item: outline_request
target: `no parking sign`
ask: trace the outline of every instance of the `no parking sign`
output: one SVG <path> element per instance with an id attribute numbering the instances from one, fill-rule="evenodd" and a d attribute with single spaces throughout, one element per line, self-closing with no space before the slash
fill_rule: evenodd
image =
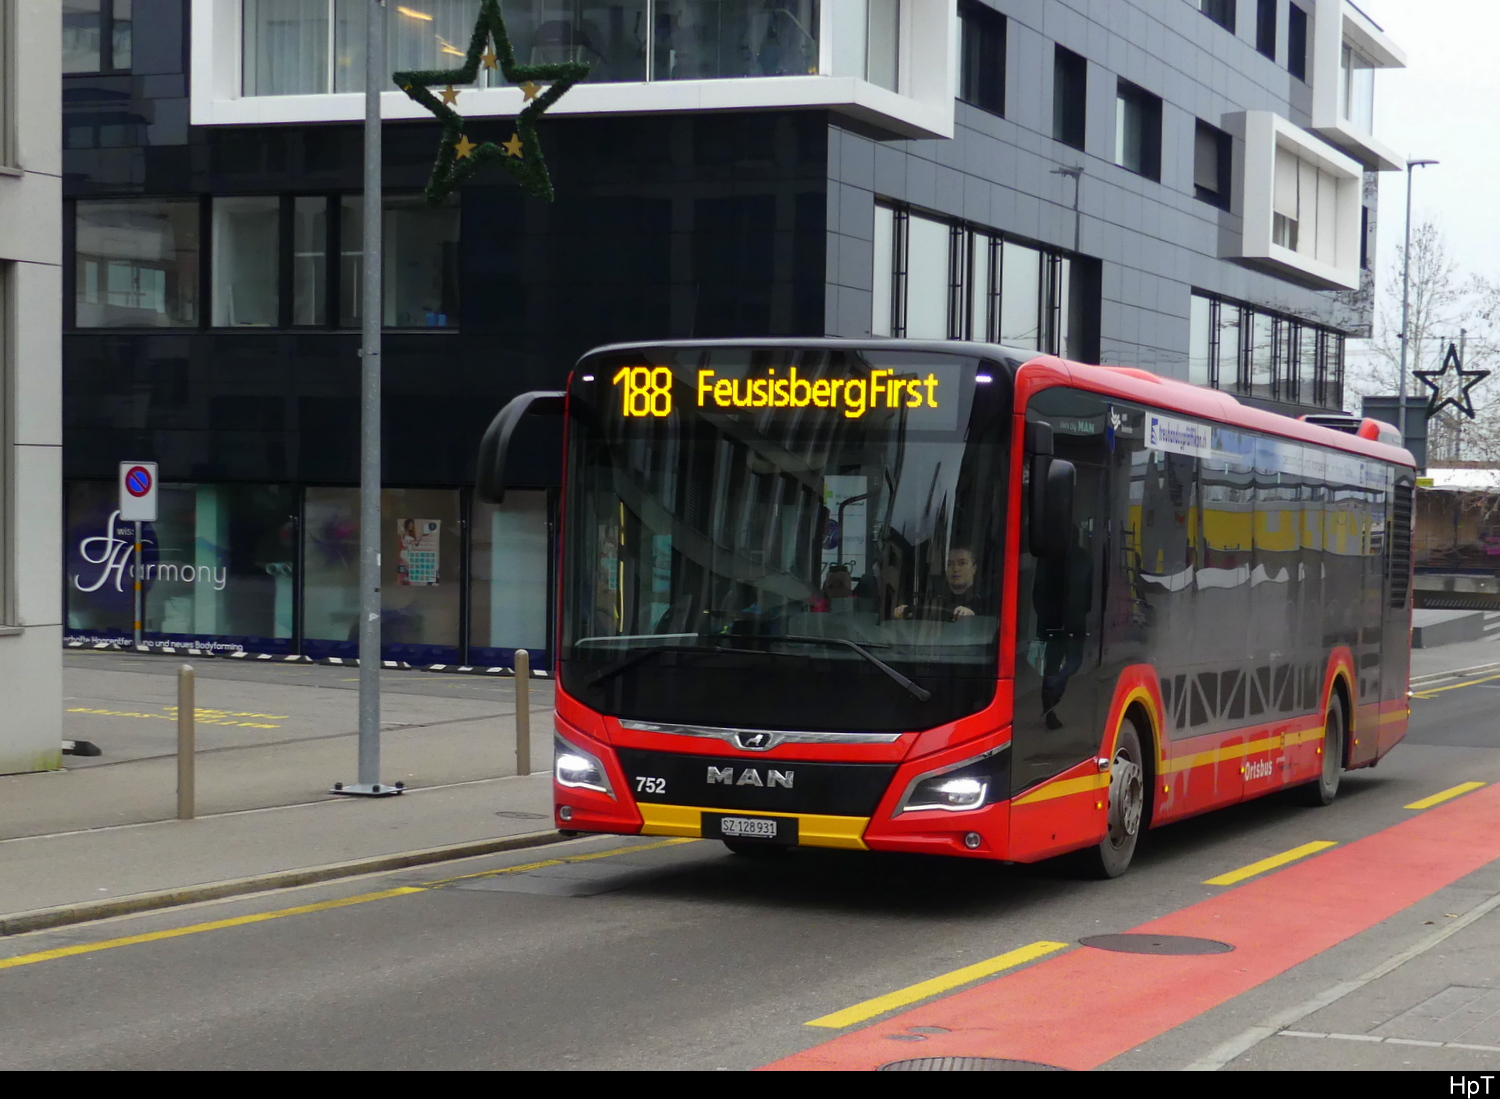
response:
<path id="1" fill-rule="evenodd" d="M 157 465 L 153 462 L 121 462 L 119 468 L 119 516 L 120 520 L 153 522 L 157 521 Z"/>

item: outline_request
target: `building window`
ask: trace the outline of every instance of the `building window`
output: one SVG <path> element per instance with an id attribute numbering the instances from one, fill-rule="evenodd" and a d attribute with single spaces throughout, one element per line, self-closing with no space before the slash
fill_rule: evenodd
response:
<path id="1" fill-rule="evenodd" d="M 62 0 L 62 73 L 90 73 L 128 70 L 131 66 L 132 44 L 132 23 L 131 0 Z"/>
<path id="2" fill-rule="evenodd" d="M 1230 205 L 1232 142 L 1229 134 L 1201 120 L 1197 120 L 1195 130 L 1194 161 L 1194 190 L 1196 198 L 1227 210 Z"/>
<path id="3" fill-rule="evenodd" d="M 1275 244 L 1321 263 L 1336 266 L 1338 261 L 1337 222 L 1340 181 L 1287 148 L 1278 146 L 1275 155 L 1272 240 Z"/>
<path id="4" fill-rule="evenodd" d="M 1162 102 L 1160 98 L 1122 79 L 1118 83 L 1116 111 L 1116 142 L 1115 161 L 1117 165 L 1153 180 L 1160 180 Z"/>
<path id="5" fill-rule="evenodd" d="M 523 65 L 582 60 L 591 66 L 590 81 L 629 82 L 816 74 L 819 70 L 819 0 L 779 0 L 772 4 L 739 0 L 619 0 L 606 6 L 597 0 L 507 0 L 504 13 L 516 60 Z M 243 0 L 243 95 L 251 96 L 363 91 L 367 0 Z M 421 4 L 393 5 L 388 13 L 386 71 L 457 68 L 468 51 L 476 5 L 473 0 L 424 0 Z M 866 25 L 868 79 L 894 90 L 900 0 L 869 0 Z M 482 72 L 480 87 L 505 84 L 498 72 Z"/>
<path id="6" fill-rule="evenodd" d="M 279 323 L 279 286 L 280 199 L 274 196 L 218 198 L 213 199 L 212 242 L 212 324 L 217 327 L 273 327 Z"/>
<path id="7" fill-rule="evenodd" d="M 1339 95 L 1339 117 L 1366 134 L 1373 134 L 1373 112 L 1375 64 L 1347 41 L 1342 44 Z"/>
<path id="8" fill-rule="evenodd" d="M 75 288 L 76 324 L 80 327 L 192 327 L 198 325 L 199 253 L 199 202 L 195 200 L 89 200 L 76 203 Z"/>
<path id="9" fill-rule="evenodd" d="M 900 0 L 867 0 L 866 51 L 866 77 L 870 82 L 894 92 L 899 89 Z"/>
<path id="10" fill-rule="evenodd" d="M 1274 61 L 1276 53 L 1277 13 L 1278 0 L 1258 0 L 1256 23 L 1256 48 L 1261 54 Z"/>
<path id="11" fill-rule="evenodd" d="M 1053 135 L 1056 140 L 1081 150 L 1085 147 L 1087 79 L 1087 62 L 1083 57 L 1058 45 L 1055 49 L 1054 73 Z"/>
<path id="12" fill-rule="evenodd" d="M 322 196 L 298 196 L 293 199 L 292 280 L 292 324 L 299 326 L 325 325 L 328 314 L 328 200 Z"/>
<path id="13" fill-rule="evenodd" d="M 1198 0 L 1199 10 L 1219 25 L 1234 33 L 1236 21 L 1236 0 Z"/>
<path id="14" fill-rule="evenodd" d="M 1097 359 L 1098 263 L 1000 236 L 991 229 L 944 221 L 877 204 L 876 213 L 871 334 L 924 339 L 966 339 L 1061 355 L 1081 362 Z"/>
<path id="15" fill-rule="evenodd" d="M 1272 311 L 1195 291 L 1190 298 L 1188 370 L 1189 382 L 1263 399 L 1313 405 L 1336 410 L 1342 408 L 1344 334 Z"/>
<path id="16" fill-rule="evenodd" d="M 1307 81 L 1308 20 L 1306 11 L 1295 3 L 1290 3 L 1288 9 L 1288 51 L 1287 68 L 1291 75 L 1301 80 Z"/>
<path id="17" fill-rule="evenodd" d="M 457 327 L 459 302 L 457 253 L 458 245 L 459 210 L 455 201 L 433 208 L 418 196 L 385 196 L 383 218 L 383 326 L 406 328 Z M 363 200 L 360 195 L 347 195 L 342 198 L 340 222 L 340 326 L 354 329 L 362 324 Z"/>
<path id="18" fill-rule="evenodd" d="M 962 0 L 959 6 L 961 37 L 961 69 L 960 100 L 998 115 L 1004 115 L 1006 24 L 1005 17 L 974 0 Z"/>

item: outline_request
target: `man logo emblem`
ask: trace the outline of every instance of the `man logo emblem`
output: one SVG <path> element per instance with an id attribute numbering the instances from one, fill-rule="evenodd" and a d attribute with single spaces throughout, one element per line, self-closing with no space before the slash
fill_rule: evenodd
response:
<path id="1" fill-rule="evenodd" d="M 769 768 L 764 779 L 756 768 L 743 768 L 736 777 L 734 766 L 722 767 L 707 765 L 706 783 L 710 785 L 721 784 L 726 785 L 792 789 L 794 782 L 794 770 L 784 771 Z"/>
<path id="2" fill-rule="evenodd" d="M 768 750 L 774 746 L 776 741 L 775 735 L 769 732 L 737 732 L 735 736 L 736 745 L 743 750 Z"/>

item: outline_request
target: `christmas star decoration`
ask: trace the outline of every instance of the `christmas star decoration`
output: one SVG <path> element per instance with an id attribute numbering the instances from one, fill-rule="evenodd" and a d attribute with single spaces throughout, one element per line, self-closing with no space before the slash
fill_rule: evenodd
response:
<path id="1" fill-rule="evenodd" d="M 450 85 L 448 85 L 441 94 L 442 102 L 446 105 L 450 106 L 455 105 L 459 92 Z"/>
<path id="2" fill-rule="evenodd" d="M 1434 371 L 1413 371 L 1414 375 L 1432 391 L 1427 410 L 1429 420 L 1449 405 L 1472 420 L 1476 417 L 1470 391 L 1481 381 L 1488 377 L 1490 372 L 1486 370 L 1467 371 L 1463 368 L 1456 344 L 1450 342 L 1442 363 L 1442 369 Z M 1447 386 L 1444 379 L 1451 369 L 1454 373 L 1453 388 Z"/>
<path id="3" fill-rule="evenodd" d="M 496 160 L 530 195 L 552 201 L 553 189 L 536 130 L 536 119 L 591 70 L 588 64 L 576 61 L 526 65 L 518 65 L 497 0 L 482 0 L 463 67 L 452 70 L 403 71 L 392 74 L 397 86 L 444 124 L 436 159 L 423 196 L 435 206 L 485 164 Z M 464 133 L 464 118 L 453 108 L 458 94 L 452 86 L 475 83 L 482 65 L 486 69 L 498 68 L 508 82 L 524 91 L 526 105 L 516 119 L 511 140 L 499 145 L 489 141 L 474 145 Z M 434 86 L 445 86 L 441 101 L 429 89 Z"/>

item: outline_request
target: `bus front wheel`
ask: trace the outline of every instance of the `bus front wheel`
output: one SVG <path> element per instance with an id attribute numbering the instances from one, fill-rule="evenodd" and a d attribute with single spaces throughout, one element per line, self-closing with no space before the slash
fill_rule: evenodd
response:
<path id="1" fill-rule="evenodd" d="M 1135 851 L 1145 814 L 1146 774 L 1141 735 L 1132 719 L 1126 717 L 1117 735 L 1110 767 L 1110 782 L 1108 790 L 1108 830 L 1098 846 L 1081 853 L 1083 866 L 1088 876 L 1103 879 L 1119 877 L 1129 867 Z"/>
<path id="2" fill-rule="evenodd" d="M 1342 698 L 1334 692 L 1325 721 L 1325 731 L 1322 744 L 1320 776 L 1314 781 L 1295 788 L 1295 797 L 1301 804 L 1312 807 L 1326 806 L 1334 801 L 1338 791 L 1343 763 L 1345 727 Z"/>

